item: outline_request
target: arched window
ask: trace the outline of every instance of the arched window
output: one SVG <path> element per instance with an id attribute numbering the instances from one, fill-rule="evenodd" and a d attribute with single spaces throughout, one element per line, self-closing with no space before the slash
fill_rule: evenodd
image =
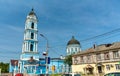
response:
<path id="1" fill-rule="evenodd" d="M 32 21 L 31 28 L 34 29 L 34 23 Z"/>
<path id="2" fill-rule="evenodd" d="M 34 33 L 31 33 L 31 39 L 34 39 Z"/>
<path id="3" fill-rule="evenodd" d="M 33 44 L 30 44 L 30 51 L 33 51 Z"/>

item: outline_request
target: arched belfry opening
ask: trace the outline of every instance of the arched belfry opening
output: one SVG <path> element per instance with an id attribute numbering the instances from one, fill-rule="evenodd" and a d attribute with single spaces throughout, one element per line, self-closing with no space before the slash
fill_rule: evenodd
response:
<path id="1" fill-rule="evenodd" d="M 34 23 L 32 21 L 31 28 L 34 29 Z"/>
<path id="2" fill-rule="evenodd" d="M 33 46 L 34 48 L 33 44 L 30 44 L 30 51 L 33 51 Z"/>

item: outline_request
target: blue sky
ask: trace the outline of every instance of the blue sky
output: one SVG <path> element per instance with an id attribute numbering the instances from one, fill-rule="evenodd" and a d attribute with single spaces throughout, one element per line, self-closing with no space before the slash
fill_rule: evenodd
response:
<path id="1" fill-rule="evenodd" d="M 7 62 L 9 62 L 11 58 L 12 59 L 19 59 L 21 53 L 22 47 L 24 29 L 26 17 L 29 12 L 30 12 L 32 7 L 34 7 L 35 13 L 36 13 L 39 20 L 38 26 L 39 34 L 41 33 L 45 35 L 48 39 L 50 48 L 49 49 L 49 55 L 53 57 L 58 57 L 61 55 L 65 55 L 66 53 L 66 45 L 67 43 L 71 38 L 73 35 L 79 41 L 80 41 L 82 48 L 82 50 L 92 47 L 92 46 L 95 42 L 97 45 L 106 43 L 119 42 L 120 40 L 120 32 L 118 31 L 112 34 L 106 35 L 102 37 L 98 37 L 94 39 L 83 41 L 85 39 L 93 37 L 116 29 L 120 28 L 120 4 L 119 6 L 120 1 L 118 0 L 0 0 L 0 50 L 0 61 Z M 38 47 L 40 53 L 40 57 L 43 57 L 41 52 L 45 51 L 46 45 L 46 40 L 38 35 L 39 44 Z"/>

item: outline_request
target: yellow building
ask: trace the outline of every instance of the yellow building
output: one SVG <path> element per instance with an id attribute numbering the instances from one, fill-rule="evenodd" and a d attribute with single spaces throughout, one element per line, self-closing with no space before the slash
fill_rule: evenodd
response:
<path id="1" fill-rule="evenodd" d="M 72 72 L 76 73 L 80 73 L 84 74 L 89 75 L 91 74 L 92 76 L 103 75 L 110 72 L 120 72 L 120 42 L 115 42 L 117 43 L 108 44 L 104 44 L 97 46 L 94 45 L 93 47 L 88 49 L 84 51 L 79 52 L 78 54 L 74 54 L 72 57 L 72 64 L 73 62 L 72 68 Z"/>

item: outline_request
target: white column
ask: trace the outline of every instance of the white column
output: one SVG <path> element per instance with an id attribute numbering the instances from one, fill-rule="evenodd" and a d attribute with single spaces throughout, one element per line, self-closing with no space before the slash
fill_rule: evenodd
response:
<path id="1" fill-rule="evenodd" d="M 35 47 L 35 53 L 36 51 L 36 42 L 35 44 L 34 42 L 35 46 L 34 49 Z"/>
<path id="2" fill-rule="evenodd" d="M 26 42 L 26 49 L 28 52 L 28 42 Z"/>
<path id="3" fill-rule="evenodd" d="M 37 44 L 36 42 L 36 53 L 38 51 Z"/>
<path id="4" fill-rule="evenodd" d="M 37 31 L 36 33 L 36 41 L 37 39 Z"/>
<path id="5" fill-rule="evenodd" d="M 23 52 L 25 52 L 25 43 L 23 43 Z"/>
<path id="6" fill-rule="evenodd" d="M 26 52 L 27 50 L 27 41 L 26 43 Z"/>
<path id="7" fill-rule="evenodd" d="M 32 31 L 29 31 L 29 35 L 28 37 L 30 40 L 31 32 Z"/>
<path id="8" fill-rule="evenodd" d="M 35 41 L 34 43 L 33 52 L 35 52 L 35 47 L 36 49 L 35 45 Z"/>
<path id="9" fill-rule="evenodd" d="M 30 52 L 30 42 L 28 42 L 28 52 Z"/>
<path id="10" fill-rule="evenodd" d="M 24 48 L 25 50 L 23 51 L 26 51 L 26 41 L 24 45 L 25 47 Z"/>

